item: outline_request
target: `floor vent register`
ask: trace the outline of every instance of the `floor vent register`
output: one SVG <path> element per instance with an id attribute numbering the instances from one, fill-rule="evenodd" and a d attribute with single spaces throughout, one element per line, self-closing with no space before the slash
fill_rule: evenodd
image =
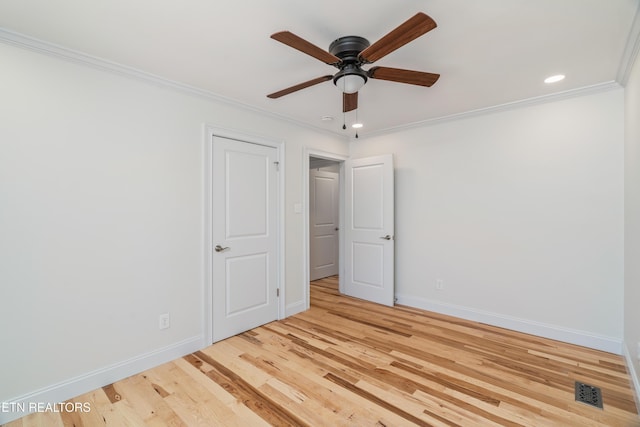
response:
<path id="1" fill-rule="evenodd" d="M 597 387 L 575 381 L 575 401 L 583 403 L 602 409 L 603 407 L 603 403 L 601 389 Z"/>

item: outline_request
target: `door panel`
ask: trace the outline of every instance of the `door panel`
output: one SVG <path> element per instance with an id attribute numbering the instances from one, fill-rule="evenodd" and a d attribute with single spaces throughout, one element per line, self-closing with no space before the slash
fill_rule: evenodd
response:
<path id="1" fill-rule="evenodd" d="M 381 233 L 384 229 L 383 207 L 384 185 L 383 179 L 384 175 L 383 164 L 375 164 L 358 167 L 356 167 L 352 170 L 353 188 L 353 228 L 360 230 L 379 230 Z"/>
<path id="2" fill-rule="evenodd" d="M 226 316 L 228 317 L 240 314 L 263 307 L 269 303 L 268 286 L 267 280 L 268 276 L 268 263 L 267 254 L 262 253 L 248 256 L 236 257 L 227 257 L 226 262 L 226 270 L 227 274 L 226 281 Z"/>
<path id="3" fill-rule="evenodd" d="M 263 153 L 247 153 L 228 150 L 225 154 L 226 158 L 226 178 L 227 187 L 225 192 L 227 200 L 226 207 L 226 216 L 227 220 L 226 233 L 226 239 L 254 237 L 265 237 L 268 233 L 268 211 L 269 205 L 267 201 L 269 189 L 264 180 L 268 175 L 268 170 L 274 165 L 268 164 Z"/>
<path id="4" fill-rule="evenodd" d="M 278 318 L 277 287 L 277 217 L 278 211 L 277 152 L 275 148 L 215 136 L 213 140 L 213 198 L 213 244 L 219 248 L 213 251 L 213 340 L 217 341 L 272 321 Z"/>
<path id="5" fill-rule="evenodd" d="M 382 288 L 384 285 L 383 279 L 384 251 L 384 244 L 371 244 L 367 243 L 353 242 L 352 248 L 353 258 L 353 282 L 359 284 L 377 288 Z"/>
<path id="6" fill-rule="evenodd" d="M 326 171 L 310 170 L 310 177 L 310 253 L 310 279 L 314 280 L 338 274 L 338 255 L 339 201 L 339 174 Z"/>
<path id="7" fill-rule="evenodd" d="M 367 158 L 346 161 L 346 180 L 345 191 L 346 195 L 345 220 L 346 259 L 344 284 L 347 295 L 391 306 L 394 301 L 394 206 L 393 161 L 391 154 Z"/>

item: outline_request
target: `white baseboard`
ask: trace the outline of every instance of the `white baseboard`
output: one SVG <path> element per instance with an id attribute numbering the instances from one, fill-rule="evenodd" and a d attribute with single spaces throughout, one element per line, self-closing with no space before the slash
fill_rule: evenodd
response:
<path id="1" fill-rule="evenodd" d="M 626 344 L 626 342 L 623 346 L 624 351 L 624 355 L 628 372 L 631 378 L 632 385 L 635 393 L 634 394 L 636 406 L 636 410 L 640 413 L 640 380 L 638 376 L 638 372 L 636 372 L 635 367 L 632 356 Z"/>
<path id="2" fill-rule="evenodd" d="M 622 339 L 597 335 L 584 331 L 571 329 L 543 323 L 465 307 L 417 297 L 397 294 L 397 303 L 438 313 L 457 317 L 468 320 L 475 321 L 516 331 L 587 347 L 612 353 L 622 355 Z"/>
<path id="3" fill-rule="evenodd" d="M 300 301 L 287 305 L 285 311 L 285 317 L 287 317 L 306 311 L 307 309 L 306 303 L 304 301 Z"/>
<path id="4" fill-rule="evenodd" d="M 72 398 L 144 371 L 194 352 L 203 348 L 203 340 L 201 336 L 196 336 L 176 343 L 166 347 L 143 354 L 124 361 L 76 377 L 10 400 L 2 403 L 2 410 L 0 410 L 0 424 L 4 424 L 24 416 L 34 411 L 34 405 L 42 405 L 48 403 L 60 403 Z"/>

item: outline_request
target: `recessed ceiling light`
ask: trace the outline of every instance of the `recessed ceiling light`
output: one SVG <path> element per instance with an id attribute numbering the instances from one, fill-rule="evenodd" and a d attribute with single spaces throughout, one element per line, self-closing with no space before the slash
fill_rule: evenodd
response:
<path id="1" fill-rule="evenodd" d="M 354 123 L 353 125 L 352 123 L 352 128 L 356 128 L 356 129 L 364 127 L 363 126 L 363 124 L 361 123 Z"/>
<path id="2" fill-rule="evenodd" d="M 544 82 L 548 84 L 558 82 L 564 79 L 565 77 L 565 75 L 559 74 L 558 75 L 554 75 L 549 77 L 544 80 Z"/>

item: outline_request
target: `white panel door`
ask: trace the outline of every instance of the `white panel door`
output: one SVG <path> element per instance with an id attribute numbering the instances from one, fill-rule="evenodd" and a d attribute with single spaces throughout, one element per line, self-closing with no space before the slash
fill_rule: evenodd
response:
<path id="1" fill-rule="evenodd" d="M 278 318 L 277 287 L 277 208 L 278 203 L 277 164 L 277 149 L 270 147 L 215 136 L 213 140 L 213 184 L 213 222 L 212 237 L 214 246 L 212 267 L 213 293 L 213 342 L 218 341 L 272 321 Z"/>
<path id="2" fill-rule="evenodd" d="M 345 186 L 346 205 L 345 210 L 345 271 L 344 286 L 345 294 L 378 303 L 391 306 L 394 302 L 394 202 L 393 157 L 389 154 L 367 158 L 346 161 Z"/>
<path id="3" fill-rule="evenodd" d="M 310 280 L 316 280 L 338 274 L 338 251 L 339 243 L 338 239 L 339 221 L 339 174 L 334 172 L 310 170 L 310 198 L 309 202 L 310 212 Z"/>

